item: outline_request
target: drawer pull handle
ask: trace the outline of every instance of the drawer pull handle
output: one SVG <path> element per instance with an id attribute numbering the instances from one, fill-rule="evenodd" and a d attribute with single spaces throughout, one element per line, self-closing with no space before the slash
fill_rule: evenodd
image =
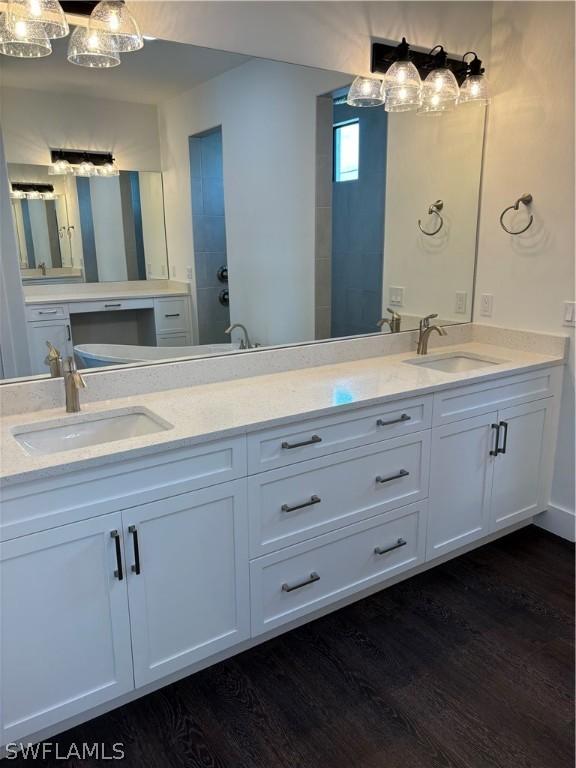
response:
<path id="1" fill-rule="evenodd" d="M 320 580 L 319 574 L 315 572 L 311 572 L 309 578 L 295 584 L 291 585 L 287 583 L 282 584 L 282 588 L 281 588 L 283 592 L 290 592 Z"/>
<path id="2" fill-rule="evenodd" d="M 121 551 L 119 530 L 115 529 L 110 532 L 110 536 L 114 539 L 115 545 L 115 551 L 117 564 L 117 568 L 114 572 L 114 576 L 119 580 L 123 580 L 123 573 Z"/>
<path id="3" fill-rule="evenodd" d="M 399 537 L 395 544 L 391 545 L 387 547 L 375 547 L 374 552 L 377 555 L 381 555 L 390 552 L 406 545 L 407 541 Z"/>
<path id="4" fill-rule="evenodd" d="M 115 308 L 120 307 L 123 305 L 120 303 L 105 303 L 104 306 L 106 308 Z"/>
<path id="5" fill-rule="evenodd" d="M 402 469 L 396 474 L 385 477 L 379 476 L 376 477 L 376 483 L 380 484 L 384 484 L 394 480 L 406 477 L 410 474 L 408 470 Z"/>
<path id="6" fill-rule="evenodd" d="M 383 426 L 388 426 L 404 422 L 411 420 L 411 416 L 403 412 L 398 418 L 391 420 L 386 421 L 382 419 L 377 419 L 376 425 L 380 427 Z"/>
<path id="7" fill-rule="evenodd" d="M 506 453 L 508 433 L 508 422 L 504 421 L 500 421 L 498 425 L 504 429 L 504 433 L 503 444 L 502 448 L 498 447 L 497 449 L 497 453 L 504 454 Z"/>
<path id="8" fill-rule="evenodd" d="M 170 314 L 165 314 L 164 317 L 167 318 L 171 318 L 180 317 L 180 313 L 172 313 Z"/>
<path id="9" fill-rule="evenodd" d="M 38 313 L 40 315 L 48 315 L 57 314 L 59 310 L 55 309 L 51 309 L 53 310 L 39 310 Z"/>
<path id="10" fill-rule="evenodd" d="M 492 423 L 491 428 L 496 431 L 495 439 L 494 448 L 489 451 L 489 456 L 497 456 L 499 452 L 499 442 L 500 430 L 501 426 L 497 423 Z"/>
<path id="11" fill-rule="evenodd" d="M 131 571 L 137 575 L 141 573 L 140 566 L 139 546 L 137 529 L 135 525 L 130 525 L 128 528 L 129 533 L 133 534 L 133 539 L 134 553 L 135 563 L 131 567 Z"/>
<path id="12" fill-rule="evenodd" d="M 283 504 L 281 508 L 282 512 L 291 512 L 307 507 L 317 504 L 321 502 L 321 498 L 316 495 L 312 495 L 309 500 L 298 505 L 290 506 L 287 504 Z"/>
<path id="13" fill-rule="evenodd" d="M 314 444 L 322 442 L 322 438 L 317 435 L 312 435 L 312 437 L 308 440 L 296 443 L 282 442 L 281 447 L 284 449 L 290 449 L 297 448 Z"/>

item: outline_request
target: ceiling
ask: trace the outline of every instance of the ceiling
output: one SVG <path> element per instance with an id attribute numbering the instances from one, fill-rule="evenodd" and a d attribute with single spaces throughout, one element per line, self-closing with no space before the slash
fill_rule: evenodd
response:
<path id="1" fill-rule="evenodd" d="M 146 41 L 143 50 L 122 55 L 122 65 L 108 70 L 94 70 L 68 63 L 66 57 L 68 38 L 52 40 L 53 52 L 49 57 L 33 60 L 25 60 L 2 56 L 0 64 L 0 86 L 47 91 L 148 104 L 156 104 L 240 65 L 249 60 L 247 56 L 161 40 Z"/>

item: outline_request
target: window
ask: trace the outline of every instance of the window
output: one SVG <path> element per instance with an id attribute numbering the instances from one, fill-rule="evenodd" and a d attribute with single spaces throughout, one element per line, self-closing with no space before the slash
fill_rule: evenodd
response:
<path id="1" fill-rule="evenodd" d="M 334 182 L 340 182 L 356 180 L 359 178 L 359 121 L 356 120 L 334 125 Z"/>

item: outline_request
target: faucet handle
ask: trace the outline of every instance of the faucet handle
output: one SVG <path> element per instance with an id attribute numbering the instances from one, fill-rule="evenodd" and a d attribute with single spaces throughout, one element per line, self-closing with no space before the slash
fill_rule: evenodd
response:
<path id="1" fill-rule="evenodd" d="M 394 310 L 388 307 L 385 310 L 391 314 L 393 320 L 400 319 L 400 314 Z"/>
<path id="2" fill-rule="evenodd" d="M 419 325 L 421 331 L 422 331 L 429 327 L 430 321 L 430 320 L 434 319 L 438 317 L 438 313 L 432 313 L 421 319 Z"/>
<path id="3" fill-rule="evenodd" d="M 73 356 L 68 356 L 65 361 L 64 366 L 65 373 L 73 378 L 74 383 L 77 388 L 81 388 L 83 389 L 87 388 L 87 384 L 82 376 L 79 372 L 77 368 L 75 360 Z"/>

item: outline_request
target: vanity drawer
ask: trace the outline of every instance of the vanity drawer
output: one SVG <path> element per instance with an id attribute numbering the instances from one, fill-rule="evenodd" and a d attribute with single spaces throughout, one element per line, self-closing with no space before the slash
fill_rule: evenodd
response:
<path id="1" fill-rule="evenodd" d="M 2 499 L 2 514 L 0 518 L 0 540 L 5 540 L 108 513 L 121 510 L 244 477 L 246 473 L 245 438 L 240 437 L 192 446 L 168 449 L 136 458 L 119 454 L 115 462 L 92 468 L 75 470 L 67 466 L 67 472 L 55 477 L 6 485 L 0 488 Z"/>
<path id="2" fill-rule="evenodd" d="M 348 596 L 384 581 L 425 561 L 426 502 L 407 506 L 389 515 L 377 516 L 270 555 L 251 561 L 250 566 L 252 635 L 255 636 L 299 618 Z"/>
<path id="3" fill-rule="evenodd" d="M 148 309 L 152 309 L 154 305 L 153 299 L 142 298 L 134 299 L 110 299 L 95 301 L 91 301 L 73 302 L 68 305 L 70 314 L 93 313 Z"/>
<path id="4" fill-rule="evenodd" d="M 471 385 L 456 387 L 440 392 L 434 396 L 434 426 L 480 415 L 497 409 L 548 397 L 554 395 L 557 390 L 562 367 L 554 367 L 539 371 L 487 381 Z"/>
<path id="5" fill-rule="evenodd" d="M 157 347 L 174 347 L 189 346 L 191 343 L 189 335 L 186 333 L 177 333 L 173 334 L 165 334 L 157 336 Z"/>
<path id="6" fill-rule="evenodd" d="M 27 321 L 37 321 L 53 319 L 64 319 L 68 317 L 68 310 L 67 305 L 62 305 L 48 304 L 49 303 L 41 305 L 27 305 L 26 309 Z"/>
<path id="7" fill-rule="evenodd" d="M 185 332 L 188 330 L 187 311 L 187 300 L 184 296 L 177 298 L 173 298 L 159 299 L 155 300 L 155 321 L 157 333 L 172 332 Z"/>
<path id="8" fill-rule="evenodd" d="M 350 411 L 337 416 L 328 416 L 266 430 L 248 435 L 248 472 L 253 474 L 354 447 L 368 444 L 429 428 L 431 424 L 432 410 L 432 395 L 424 397 L 406 399 Z"/>
<path id="9" fill-rule="evenodd" d="M 352 523 L 422 499 L 428 496 L 430 432 L 425 431 L 371 445 L 342 452 L 336 456 L 330 456 L 249 477 L 248 483 L 251 557 L 256 557 L 311 538 Z"/>

